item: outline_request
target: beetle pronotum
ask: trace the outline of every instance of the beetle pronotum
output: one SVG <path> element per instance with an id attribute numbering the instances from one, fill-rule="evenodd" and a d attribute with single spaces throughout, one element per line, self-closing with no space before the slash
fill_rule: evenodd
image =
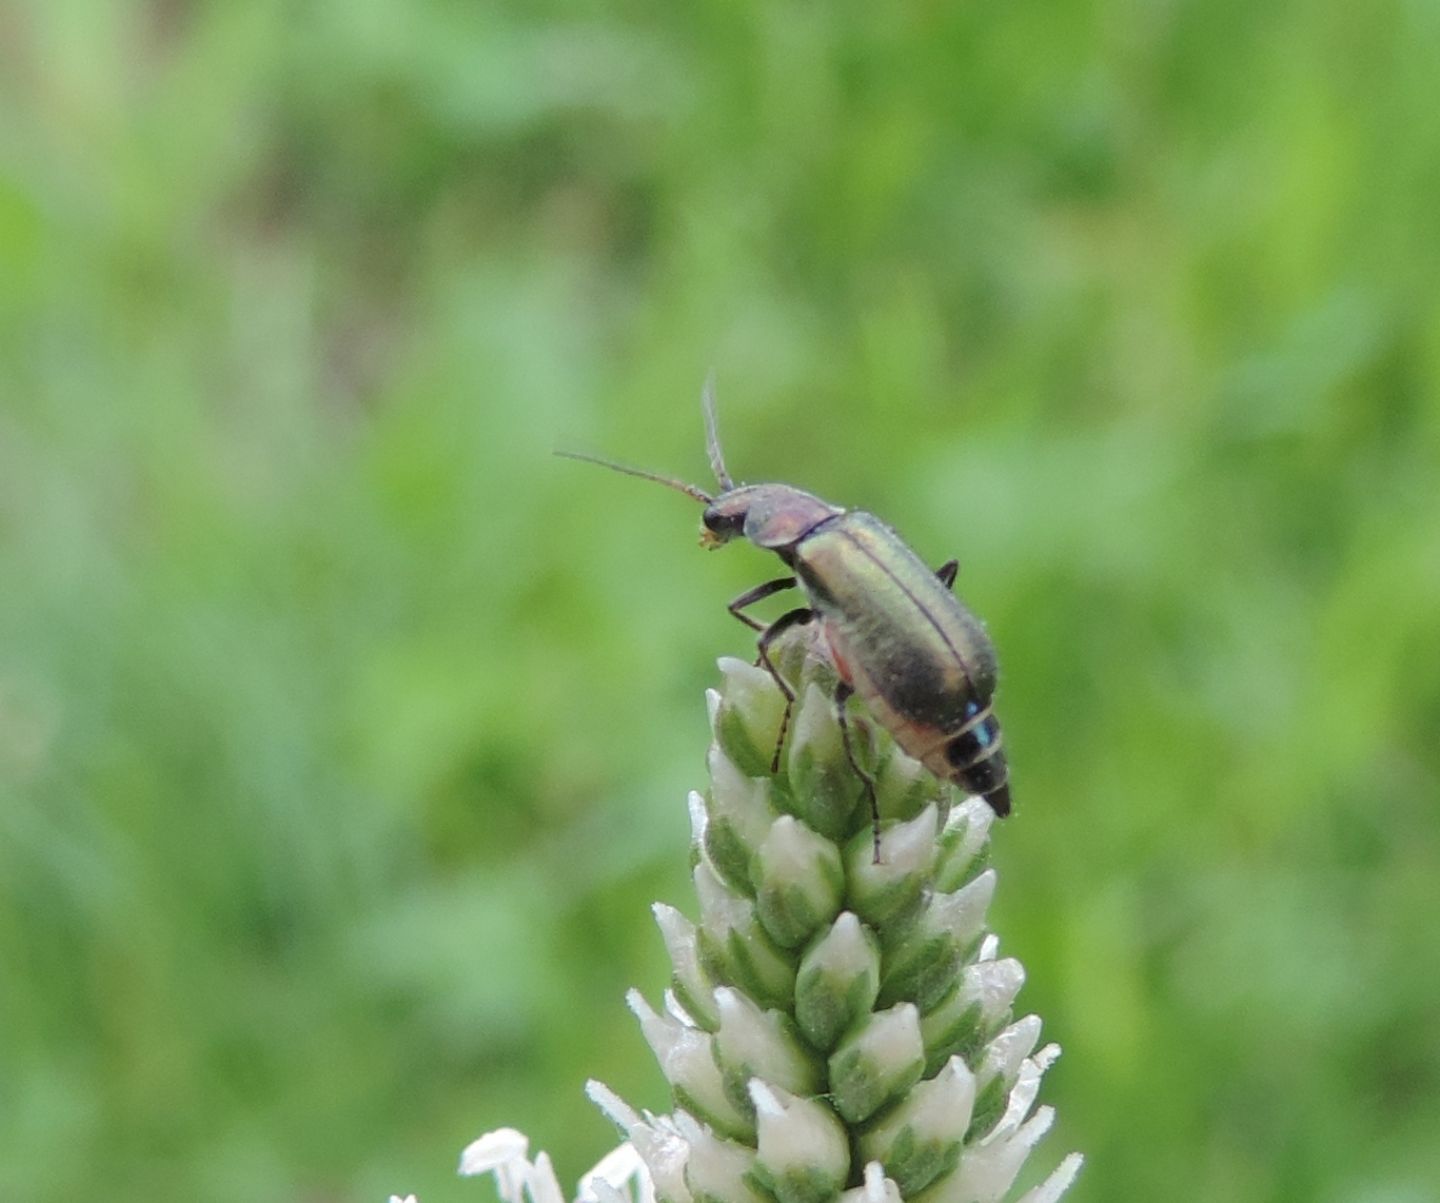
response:
<path id="1" fill-rule="evenodd" d="M 879 819 L 874 779 L 855 756 L 845 704 L 855 694 L 902 749 L 936 775 L 984 798 L 998 816 L 1005 817 L 1012 806 L 1001 729 L 992 707 L 997 675 L 995 651 L 983 625 L 951 591 L 959 565 L 953 559 L 934 572 L 886 525 L 869 512 L 839 508 L 785 483 L 736 484 L 726 469 L 718 438 L 713 385 L 707 382 L 703 397 L 709 460 L 721 490 L 716 497 L 684 481 L 580 453 L 557 453 L 666 485 L 703 503 L 701 544 L 714 549 L 739 536 L 778 555 L 792 574 L 759 584 L 730 602 L 729 613 L 759 633 L 758 657 L 787 699 L 771 770 L 777 769 L 796 693 L 770 660 L 769 647 L 785 629 L 816 621 L 840 679 L 834 697 L 848 760 L 865 786 L 872 814 L 876 860 L 879 856 Z M 808 604 L 789 611 L 767 625 L 743 612 L 760 600 L 795 586 L 803 590 Z"/>

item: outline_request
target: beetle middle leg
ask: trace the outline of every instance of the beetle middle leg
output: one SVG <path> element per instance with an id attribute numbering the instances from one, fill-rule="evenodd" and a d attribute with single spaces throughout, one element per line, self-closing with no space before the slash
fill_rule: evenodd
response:
<path id="1" fill-rule="evenodd" d="M 786 700 L 785 707 L 770 768 L 771 774 L 778 773 L 780 758 L 796 698 L 795 691 L 780 673 L 769 656 L 769 646 L 778 636 L 791 627 L 811 621 L 816 617 L 811 609 L 800 607 L 785 613 L 764 629 L 757 644 L 759 662 L 774 679 Z M 776 592 L 781 588 L 794 583 L 793 578 L 787 578 L 786 582 L 773 581 L 750 592 L 755 593 L 774 585 L 768 592 Z"/>
<path id="2" fill-rule="evenodd" d="M 846 704 L 854 692 L 853 686 L 842 680 L 837 685 L 834 696 L 837 717 L 841 732 L 845 751 L 851 767 L 864 784 L 869 802 L 872 818 L 873 848 L 873 863 L 879 864 L 881 859 L 880 848 L 880 820 L 875 777 L 860 764 L 853 745 L 851 731 L 846 712 Z"/>

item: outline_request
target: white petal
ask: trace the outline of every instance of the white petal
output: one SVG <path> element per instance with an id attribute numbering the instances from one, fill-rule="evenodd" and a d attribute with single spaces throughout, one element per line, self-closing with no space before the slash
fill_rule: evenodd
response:
<path id="1" fill-rule="evenodd" d="M 1041 1074 L 1034 1061 L 1028 1057 L 1021 1065 L 1007 1100 L 1006 1109 L 1001 1118 L 982 1143 L 1008 1139 L 1027 1118 L 1038 1096 Z"/>
<path id="2" fill-rule="evenodd" d="M 901 1203 L 900 1192 L 895 1182 L 885 1176 L 883 1166 L 877 1162 L 870 1162 L 865 1167 L 863 1185 L 844 1192 L 840 1195 L 840 1203 Z"/>
<path id="3" fill-rule="evenodd" d="M 1041 1078 L 1050 1065 L 1058 1058 L 1060 1051 L 1058 1044 L 1050 1043 L 1032 1057 L 1028 1057 L 1022 1062 L 1009 1096 L 1005 1113 L 992 1131 L 987 1135 L 982 1143 L 1005 1139 L 1018 1129 L 1029 1114 L 1038 1096 Z"/>
<path id="4" fill-rule="evenodd" d="M 752 778 L 744 774 L 717 744 L 711 744 L 707 759 L 711 782 L 710 791 L 711 805 L 706 811 L 714 821 L 729 821 L 748 851 L 753 851 L 765 837 L 774 818 L 769 802 L 770 783 L 768 778 Z"/>
<path id="5" fill-rule="evenodd" d="M 997 878 L 994 869 L 988 869 L 966 885 L 950 893 L 935 896 L 925 916 L 926 927 L 933 931 L 950 931 L 961 945 L 968 945 L 983 926 L 987 911 L 993 899 Z"/>
<path id="6" fill-rule="evenodd" d="M 1043 1075 L 1061 1055 L 1061 1047 L 1056 1043 L 1051 1042 L 1039 1050 L 1032 1058 Z"/>
<path id="7" fill-rule="evenodd" d="M 798 1094 L 811 1094 L 821 1089 L 818 1063 L 789 1036 L 780 1013 L 764 1011 L 741 992 L 729 987 L 718 987 L 713 994 L 721 1022 L 715 1042 L 719 1060 L 732 1072 L 742 1067 L 749 1073 L 764 1072 L 769 1082 Z"/>
<path id="8" fill-rule="evenodd" d="M 643 1117 L 602 1083 L 592 1080 L 586 1086 L 586 1094 L 614 1123 L 625 1131 L 646 1172 L 636 1177 L 635 1183 L 639 1193 L 639 1203 L 655 1203 L 657 1188 L 673 1203 L 688 1203 L 690 1194 L 684 1180 L 685 1165 L 689 1152 L 689 1146 L 669 1117 L 655 1117 L 646 1112 Z M 595 1176 L 609 1161 L 608 1156 L 591 1173 Z"/>
<path id="9" fill-rule="evenodd" d="M 865 1168 L 863 1189 L 867 1203 L 898 1203 L 900 1196 L 898 1186 L 884 1175 L 883 1167 L 879 1163 L 871 1162 Z"/>
<path id="10" fill-rule="evenodd" d="M 473 1176 L 489 1172 L 495 1173 L 497 1191 L 504 1203 L 524 1203 L 523 1194 L 526 1187 L 532 1183 L 534 1168 L 527 1159 L 528 1139 L 516 1129 L 503 1128 L 485 1134 L 468 1146 L 462 1153 L 459 1172 L 463 1176 Z"/>
<path id="11" fill-rule="evenodd" d="M 627 993 L 627 1003 L 640 1022 L 642 1034 L 651 1048 L 668 1082 L 687 1091 L 697 1107 L 704 1108 L 704 1118 L 731 1131 L 745 1131 L 749 1122 L 727 1096 L 722 1074 L 714 1056 L 714 1039 L 710 1034 L 683 1024 L 673 1017 L 660 1015 L 653 1010 L 638 991 L 633 989 Z"/>
<path id="12" fill-rule="evenodd" d="M 689 1147 L 689 1159 L 685 1168 L 685 1180 L 693 1192 L 702 1198 L 727 1200 L 731 1203 L 765 1203 L 772 1196 L 760 1193 L 752 1183 L 756 1160 L 756 1151 L 744 1145 L 717 1137 L 710 1129 L 681 1110 L 674 1117 L 681 1134 Z"/>
<path id="13" fill-rule="evenodd" d="M 529 1195 L 532 1203 L 567 1203 L 554 1172 L 552 1163 L 547 1153 L 540 1152 L 535 1160 L 529 1182 Z"/>
<path id="14" fill-rule="evenodd" d="M 597 1179 L 583 1192 L 578 1195 L 576 1203 L 634 1203 L 633 1198 L 628 1194 L 618 1189 L 610 1183 L 602 1179 Z"/>
<path id="15" fill-rule="evenodd" d="M 586 1083 L 586 1094 L 616 1126 L 622 1128 L 628 1135 L 634 1127 L 642 1122 L 640 1115 L 602 1082 L 592 1079 Z"/>
<path id="16" fill-rule="evenodd" d="M 626 1141 L 610 1152 L 579 1180 L 577 1203 L 583 1203 L 587 1200 L 596 1199 L 603 1203 L 614 1203 L 606 1200 L 605 1195 L 613 1195 L 622 1200 L 633 1200 L 638 1192 L 631 1185 L 649 1184 L 649 1176 L 642 1159 L 633 1144 Z M 639 1193 L 644 1193 L 641 1185 Z"/>
<path id="17" fill-rule="evenodd" d="M 864 856 L 862 864 L 870 869 L 870 876 L 879 881 L 891 882 L 914 873 L 925 873 L 934 862 L 938 827 L 938 811 L 932 802 L 913 819 L 898 823 L 881 834 L 881 864 L 875 866 L 868 848 L 862 849 Z"/>
<path id="18" fill-rule="evenodd" d="M 873 1162 L 890 1162 L 892 1170 L 898 1168 L 892 1159 L 908 1131 L 908 1144 L 924 1146 L 945 1145 L 958 1149 L 969 1125 L 975 1096 L 975 1078 L 960 1056 L 953 1056 L 933 1079 L 920 1082 L 906 1097 L 860 1137 L 859 1148 L 861 1153 Z"/>
<path id="19" fill-rule="evenodd" d="M 1083 1163 L 1083 1156 L 1077 1152 L 1068 1155 L 1045 1181 L 1022 1196 L 1018 1203 L 1056 1203 L 1072 1183 Z"/>
<path id="20" fill-rule="evenodd" d="M 819 1100 L 795 1096 L 777 1086 L 768 1085 L 758 1078 L 752 1078 L 747 1086 L 756 1109 L 758 1161 L 776 1177 L 797 1173 L 806 1174 L 823 1181 L 832 1181 L 838 1193 L 849 1167 L 850 1152 L 845 1129 L 831 1108 Z"/>
<path id="21" fill-rule="evenodd" d="M 1049 1107 L 1041 1107 L 1034 1116 L 1009 1138 L 992 1142 L 988 1140 L 963 1154 L 959 1168 L 953 1179 L 955 1188 L 953 1198 L 974 1199 L 978 1203 L 994 1203 L 1002 1198 L 1010 1188 L 1030 1151 L 1054 1122 L 1054 1110 Z"/>
<path id="22" fill-rule="evenodd" d="M 649 1171 L 641 1181 L 642 1191 L 641 1203 L 653 1203 L 657 1193 L 663 1192 L 664 1196 L 673 1203 L 689 1203 L 691 1196 L 685 1181 L 685 1168 L 689 1153 L 689 1145 L 676 1134 L 659 1126 L 644 1125 L 635 1132 L 634 1142 Z"/>
<path id="23" fill-rule="evenodd" d="M 953 829 L 964 824 L 965 832 L 961 845 L 957 850 L 957 856 L 967 861 L 973 859 L 984 844 L 990 828 L 995 818 L 994 812 L 989 805 L 979 798 L 970 798 L 952 809 L 946 823 L 946 828 Z"/>
<path id="24" fill-rule="evenodd" d="M 708 817 L 703 796 L 699 792 L 691 790 L 687 798 L 692 831 L 692 840 L 698 846 L 703 846 L 706 829 L 708 822 Z"/>
<path id="25" fill-rule="evenodd" d="M 983 1016 L 988 1023 L 1000 1016 L 1013 1002 L 1025 980 L 1025 971 L 1020 962 L 1014 958 L 992 959 L 968 967 L 963 971 L 962 988 L 975 1000 L 980 1002 Z"/>
<path id="26" fill-rule="evenodd" d="M 1012 1083 L 1024 1059 L 1028 1057 L 1038 1042 L 1041 1030 L 1041 1019 L 1033 1014 L 1013 1023 L 994 1038 L 986 1049 L 976 1076 L 981 1087 L 998 1077 L 1006 1084 Z"/>
<path id="27" fill-rule="evenodd" d="M 476 1175 L 491 1171 L 516 1160 L 526 1160 L 528 1152 L 528 1139 L 519 1131 L 512 1128 L 502 1128 L 486 1133 L 470 1144 L 462 1153 L 460 1173 L 466 1176 Z"/>
<path id="28" fill-rule="evenodd" d="M 684 1007 L 672 989 L 666 988 L 663 997 L 666 1013 L 683 1025 L 690 1028 L 696 1028 L 700 1026 Z"/>

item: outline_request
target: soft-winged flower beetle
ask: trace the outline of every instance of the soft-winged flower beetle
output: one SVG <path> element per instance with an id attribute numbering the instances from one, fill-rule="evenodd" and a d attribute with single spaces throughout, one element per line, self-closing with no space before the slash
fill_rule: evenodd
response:
<path id="1" fill-rule="evenodd" d="M 579 453 L 559 454 L 667 485 L 703 503 L 701 545 L 713 549 L 741 536 L 780 557 L 792 574 L 756 585 L 727 606 L 736 618 L 758 632 L 759 661 L 773 677 L 787 701 L 771 768 L 777 770 L 796 694 L 769 657 L 769 647 L 781 633 L 797 625 L 816 621 L 840 679 L 834 698 L 848 759 L 867 790 L 879 856 L 879 820 L 874 779 L 855 756 L 845 705 L 856 694 L 902 749 L 936 775 L 980 796 L 1003 818 L 1012 807 L 1001 729 L 992 707 L 997 678 L 996 651 L 983 625 L 952 592 L 959 564 L 954 559 L 932 571 L 890 527 L 868 512 L 842 509 L 788 484 L 735 484 L 725 466 L 718 439 L 713 386 L 707 384 L 703 397 L 708 457 L 721 489 L 718 496 L 674 478 Z M 768 625 L 743 612 L 763 599 L 798 585 L 809 604 L 790 610 Z"/>

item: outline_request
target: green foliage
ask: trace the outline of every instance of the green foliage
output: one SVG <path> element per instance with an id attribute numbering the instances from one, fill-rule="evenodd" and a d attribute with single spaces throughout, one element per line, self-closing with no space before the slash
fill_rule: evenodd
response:
<path id="1" fill-rule="evenodd" d="M 1052 1145 L 1089 1154 L 1072 1199 L 1427 1200 L 1440 1176 L 1440 1040 L 1435 1017 L 1440 901 L 1440 265 L 1433 230 L 1440 134 L 1432 71 L 1440 33 L 1425 5 L 1102 5 L 518 4 L 20 1 L 0 21 L 0 1194 L 23 1200 L 375 1198 L 413 1188 L 431 1203 L 475 1191 L 449 1180 L 457 1149 L 482 1130 L 511 1122 L 536 1136 L 571 1180 L 611 1138 L 579 1090 L 590 1075 L 658 1105 L 662 1090 L 620 996 L 667 975 L 647 903 L 684 896 L 685 791 L 699 777 L 714 656 L 750 646 L 722 603 L 777 568 L 748 547 L 701 558 L 685 499 L 548 456 L 564 444 L 702 479 L 698 388 L 715 366 L 731 469 L 879 511 L 933 563 L 960 556 L 959 589 L 996 636 L 1017 814 L 993 834 L 1005 884 L 994 920 L 1031 975 L 1025 999 L 1067 1051 L 1045 1088 L 1062 1117 Z"/>

